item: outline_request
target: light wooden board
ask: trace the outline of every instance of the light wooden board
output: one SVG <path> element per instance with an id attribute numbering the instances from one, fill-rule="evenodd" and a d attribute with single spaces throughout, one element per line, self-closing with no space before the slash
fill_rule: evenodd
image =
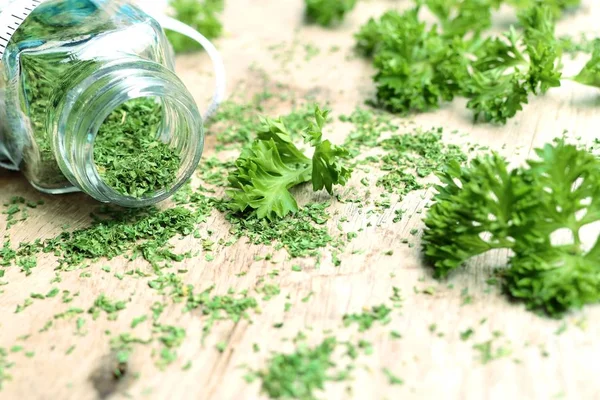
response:
<path id="1" fill-rule="evenodd" d="M 214 261 L 206 262 L 203 255 L 183 262 L 180 267 L 190 270 L 183 279 L 199 288 L 215 283 L 217 292 L 254 288 L 259 277 L 279 268 L 280 275 L 268 281 L 281 285 L 280 298 L 262 304 L 263 312 L 248 322 L 218 324 L 202 346 L 200 339 L 203 319 L 195 313 L 182 314 L 179 307 L 168 307 L 161 320 L 187 328 L 187 338 L 178 352 L 179 360 L 162 372 L 155 367 L 148 348 L 134 352 L 126 380 L 114 386 L 109 382 L 110 352 L 108 330 L 114 333 L 129 331 L 131 319 L 149 311 L 149 305 L 161 298 L 147 287 L 147 280 L 128 277 L 120 281 L 99 269 L 108 264 L 116 271 L 148 267 L 142 260 L 127 264 L 123 258 L 93 264 L 91 278 L 80 278 L 80 271 L 62 274 L 63 282 L 51 284 L 57 261 L 45 254 L 29 278 L 14 268 L 7 271 L 0 298 L 0 348 L 19 344 L 36 353 L 30 360 L 21 353 L 11 354 L 13 379 L 0 394 L 0 399 L 95 399 L 99 398 L 198 399 L 224 400 L 261 398 L 258 383 L 246 384 L 242 365 L 261 367 L 272 351 L 288 351 L 293 347 L 288 340 L 300 330 L 308 332 L 312 343 L 323 339 L 323 330 L 332 329 L 339 338 L 364 338 L 374 343 L 374 354 L 360 358 L 352 386 L 355 399 L 506 399 L 600 399 L 600 342 L 600 307 L 592 306 L 564 318 L 569 328 L 561 335 L 554 334 L 562 322 L 536 316 L 496 291 L 487 294 L 485 281 L 495 267 L 503 264 L 507 254 L 484 255 L 450 278 L 453 290 L 431 278 L 431 271 L 422 264 L 418 238 L 409 234 L 412 228 L 422 229 L 421 215 L 414 212 L 426 206 L 425 193 L 416 193 L 370 221 L 354 204 L 333 201 L 329 229 L 336 234 L 338 221 L 345 216 L 344 231 L 364 229 L 345 251 L 340 267 L 335 268 L 327 255 L 318 269 L 312 259 L 287 261 L 285 251 L 275 252 L 277 264 L 253 259 L 272 251 L 270 247 L 248 245 L 243 239 L 232 247 L 216 248 Z M 301 99 L 310 96 L 332 107 L 336 116 L 353 110 L 372 94 L 370 63 L 352 56 L 353 34 L 368 18 L 390 8 L 407 6 L 408 1 L 361 1 L 343 25 L 331 31 L 303 25 L 301 0 L 228 0 L 225 15 L 226 36 L 217 42 L 227 65 L 230 93 L 248 98 L 266 88 Z M 518 163 L 532 154 L 532 149 L 560 135 L 566 129 L 588 142 L 597 137 L 600 124 L 600 99 L 598 91 L 567 82 L 544 97 L 532 99 L 526 110 L 504 127 L 473 123 L 461 99 L 435 112 L 414 116 L 415 124 L 425 127 L 438 126 L 469 133 L 462 139 L 501 150 Z M 20 174 L 0 170 L 0 203 L 18 194 L 29 199 L 45 199 L 45 205 L 30 211 L 30 218 L 7 232 L 14 243 L 57 235 L 65 223 L 76 229 L 89 225 L 88 214 L 97 203 L 80 194 L 53 197 L 38 194 Z M 59 321 L 46 333 L 37 333 L 51 316 L 72 306 L 88 309 L 101 292 L 112 298 L 132 298 L 114 323 L 103 317 L 86 324 L 87 335 L 74 337 L 75 321 Z M 389 301 L 393 285 L 401 288 L 406 298 L 401 314 L 394 310 L 392 322 L 359 335 L 354 328 L 341 327 L 342 315 Z M 178 57 L 178 72 L 201 104 L 206 104 L 212 90 L 209 62 L 203 53 Z M 589 0 L 581 10 L 562 19 L 559 33 L 597 32 L 600 6 Z M 498 345 L 510 344 L 513 355 L 482 366 L 472 345 L 492 339 L 492 331 L 502 331 L 503 337 L 493 341 Z M 21 313 L 13 312 L 32 292 L 45 293 L 53 286 L 81 294 L 68 306 L 58 298 L 38 301 Z M 214 229 L 216 237 L 228 238 L 229 224 L 215 211 L 203 228 Z M 348 398 L 344 384 L 329 384 L 322 399 Z M 336 122 L 328 130 L 336 142 L 341 142 L 351 126 Z M 202 250 L 197 240 L 189 238 L 174 242 L 178 251 Z M 391 386 L 380 370 L 385 366 L 406 381 L 403 386 Z M 271 116 L 291 111 L 290 101 L 273 102 Z M 328 198 L 323 194 L 312 194 L 308 187 L 299 194 L 303 202 Z M 410 211 L 400 223 L 393 223 L 393 211 L 399 207 Z M 476 331 L 473 338 L 465 343 L 458 334 L 471 326 Z M 461 292 L 465 287 L 473 298 L 472 304 L 461 306 Z M 413 288 L 421 288 L 435 286 L 435 295 L 415 294 Z M 209 131 L 205 156 L 213 155 L 215 142 Z M 320 49 L 319 54 L 306 60 L 306 44 Z M 147 336 L 150 326 L 144 323 L 133 331 L 140 336 Z M 292 311 L 283 313 L 284 297 L 290 294 Z M 221 355 L 213 346 L 223 340 L 228 346 Z M 350 183 L 363 194 L 358 173 Z M 390 340 L 390 330 L 402 332 L 402 340 Z M 583 61 L 566 62 L 569 74 Z M 407 237 L 416 245 L 411 249 L 399 241 Z M 302 264 L 303 272 L 292 272 L 291 265 Z M 4 216 L 0 216 L 0 236 L 4 236 Z M 194 363 L 187 372 L 181 368 L 189 359 Z M 309 302 L 300 301 L 311 291 L 315 293 Z M 442 337 L 428 330 L 433 323 Z M 251 350 L 254 343 L 260 344 L 261 352 Z M 71 345 L 77 346 L 70 355 L 64 354 Z M 17 337 L 30 334 L 28 339 L 20 342 Z M 505 25 L 510 15 L 500 16 Z M 383 254 L 393 248 L 392 258 Z M 283 321 L 281 330 L 272 326 Z"/>

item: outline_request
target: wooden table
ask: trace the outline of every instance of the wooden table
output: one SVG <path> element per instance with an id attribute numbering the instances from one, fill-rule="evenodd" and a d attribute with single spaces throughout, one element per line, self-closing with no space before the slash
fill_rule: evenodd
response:
<path id="1" fill-rule="evenodd" d="M 219 294 L 230 288 L 253 290 L 258 279 L 277 268 L 281 273 L 269 281 L 281 285 L 279 299 L 262 304 L 262 313 L 248 321 L 218 323 L 202 346 L 200 339 L 203 319 L 195 313 L 182 314 L 179 307 L 167 307 L 163 319 L 186 328 L 188 335 L 178 352 L 179 360 L 161 372 L 154 364 L 149 348 L 133 353 L 127 378 L 116 384 L 109 372 L 110 347 L 106 332 L 127 332 L 132 319 L 147 312 L 152 302 L 160 300 L 143 279 L 129 277 L 119 280 L 99 269 L 105 265 L 121 271 L 149 266 L 140 259 L 129 264 L 121 257 L 92 264 L 90 278 L 80 278 L 81 271 L 64 272 L 60 283 L 49 283 L 55 275 L 56 259 L 45 254 L 28 278 L 16 268 L 7 269 L 4 280 L 10 283 L 0 288 L 0 347 L 22 346 L 36 355 L 28 359 L 23 352 L 8 354 L 15 367 L 9 370 L 13 378 L 0 393 L 0 399 L 94 399 L 98 398 L 199 399 L 259 399 L 259 383 L 246 384 L 242 365 L 263 366 L 271 351 L 292 351 L 293 345 L 285 340 L 303 329 L 314 343 L 323 338 L 323 330 L 330 329 L 340 338 L 364 338 L 374 343 L 373 355 L 360 357 L 352 386 L 355 399 L 553 399 L 600 399 L 600 322 L 600 307 L 590 306 L 559 321 L 537 316 L 485 284 L 494 267 L 505 264 L 505 252 L 482 256 L 445 282 L 437 283 L 421 260 L 418 235 L 410 236 L 409 231 L 422 228 L 421 215 L 414 212 L 427 204 L 422 193 L 413 193 L 403 203 L 369 219 L 351 203 L 332 202 L 329 227 L 333 233 L 342 217 L 345 231 L 362 230 L 341 256 L 342 266 L 334 267 L 328 254 L 317 269 L 313 259 L 287 261 L 285 251 L 275 252 L 275 266 L 269 261 L 255 261 L 255 257 L 272 251 L 271 247 L 250 245 L 243 239 L 231 247 L 216 247 L 214 261 L 206 262 L 202 254 L 177 266 L 189 270 L 183 279 L 201 288 L 214 283 Z M 331 31 L 303 24 L 301 0 L 228 0 L 225 15 L 226 36 L 217 42 L 227 65 L 230 93 L 248 99 L 266 89 L 291 94 L 298 100 L 309 97 L 330 105 L 336 116 L 351 112 L 373 94 L 370 63 L 352 55 L 353 33 L 372 15 L 378 15 L 390 7 L 405 7 L 409 1 L 361 1 L 343 25 Z M 425 127 L 437 126 L 468 133 L 465 140 L 503 150 L 512 160 L 520 161 L 532 155 L 532 149 L 560 135 L 565 129 L 589 142 L 597 136 L 600 123 L 600 98 L 596 89 L 582 87 L 565 81 L 564 86 L 532 100 L 523 112 L 505 126 L 474 124 L 461 99 L 435 112 L 414 116 L 415 124 Z M 97 204 L 84 195 L 47 196 L 37 193 L 20 174 L 0 170 L 0 204 L 17 194 L 46 204 L 30 212 L 29 219 L 8 231 L 13 244 L 27 240 L 52 238 L 65 224 L 77 229 L 89 225 L 88 213 Z M 88 309 L 101 292 L 112 298 L 131 298 L 116 321 L 87 321 L 85 336 L 75 336 L 75 320 L 58 321 L 45 333 L 38 332 L 50 317 L 72 305 Z M 401 288 L 406 300 L 400 314 L 395 309 L 390 325 L 378 325 L 363 334 L 341 326 L 342 315 L 389 301 L 393 286 Z M 205 105 L 212 89 L 209 60 L 203 53 L 178 57 L 178 72 L 200 103 Z M 600 7 L 594 0 L 586 0 L 583 8 L 559 21 L 559 34 L 599 31 Z M 513 355 L 483 365 L 472 345 L 492 339 L 494 330 L 503 333 L 492 344 L 510 347 Z M 59 297 L 36 302 L 21 313 L 13 312 L 32 292 L 45 293 L 54 286 L 80 294 L 70 305 L 63 304 Z M 229 225 L 216 210 L 202 228 L 211 228 L 218 237 L 228 238 Z M 348 398 L 345 384 L 330 383 L 321 398 Z M 291 101 L 273 101 L 269 116 L 291 111 Z M 328 130 L 339 143 L 350 128 L 336 121 Z M 177 250 L 201 250 L 196 239 L 175 240 Z M 405 381 L 404 385 L 392 386 L 380 370 L 385 366 Z M 313 195 L 307 186 L 301 193 L 302 202 L 327 198 L 322 194 Z M 409 209 L 408 218 L 393 224 L 394 209 Z M 209 130 L 205 155 L 213 155 L 215 142 Z M 565 61 L 568 75 L 586 60 Z M 467 341 L 460 340 L 460 332 L 472 327 L 476 334 Z M 359 182 L 363 174 L 357 173 L 350 184 L 363 193 Z M 133 330 L 142 337 L 150 330 L 148 323 Z M 283 313 L 284 297 L 289 294 L 292 309 Z M 315 57 L 307 57 L 307 45 L 319 49 Z M 501 13 L 499 25 L 510 22 L 510 13 Z M 224 341 L 228 345 L 222 354 L 215 349 L 215 344 Z M 390 330 L 400 331 L 402 340 L 390 339 Z M 416 245 L 410 249 L 400 241 L 408 237 Z M 5 216 L 0 216 L 0 236 L 4 236 Z M 558 336 L 555 332 L 565 323 L 568 330 Z M 421 291 L 432 285 L 436 290 L 429 295 Z M 463 306 L 466 290 L 473 300 Z M 190 359 L 193 363 L 187 372 L 181 369 Z M 302 272 L 291 271 L 295 264 L 303 266 Z M 273 329 L 273 324 L 282 322 L 282 329 Z M 260 352 L 253 352 L 254 342 L 260 346 Z M 310 301 L 300 301 L 313 291 Z M 383 254 L 393 248 L 392 257 Z"/>

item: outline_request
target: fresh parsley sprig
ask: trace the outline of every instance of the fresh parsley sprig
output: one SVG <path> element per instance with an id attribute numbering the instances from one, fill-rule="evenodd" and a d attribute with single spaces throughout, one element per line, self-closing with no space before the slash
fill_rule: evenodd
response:
<path id="1" fill-rule="evenodd" d="M 554 35 L 555 25 L 548 8 L 537 7 L 529 9 L 520 15 L 521 24 L 524 28 L 523 34 L 518 34 L 513 27 L 501 37 L 487 39 L 474 50 L 475 60 L 470 64 L 471 72 L 462 84 L 461 94 L 469 99 L 466 107 L 474 111 L 475 119 L 482 116 L 484 120 L 503 124 L 522 110 L 531 94 L 536 95 L 545 93 L 549 88 L 560 86 L 561 71 L 559 44 Z"/>
<path id="2" fill-rule="evenodd" d="M 468 98 L 467 107 L 472 110 L 476 119 L 503 124 L 522 110 L 531 95 L 542 95 L 550 88 L 560 86 L 562 75 L 562 45 L 555 35 L 555 19 L 558 2 L 542 2 L 534 7 L 524 8 L 522 4 L 514 4 L 519 10 L 519 31 L 513 27 L 501 35 L 485 37 L 484 33 L 491 24 L 491 11 L 501 3 L 493 0 L 420 0 L 415 7 L 402 13 L 392 10 L 385 13 L 378 20 L 370 19 L 356 35 L 358 52 L 372 58 L 376 72 L 373 79 L 377 90 L 375 104 L 394 113 L 424 112 L 438 108 L 443 101 L 450 101 L 459 96 Z M 571 79 L 580 83 L 595 86 L 600 82 L 600 46 L 579 75 Z M 424 5 L 439 19 L 437 24 L 429 26 L 419 18 Z M 576 3 L 559 3 L 568 6 Z"/>
<path id="3" fill-rule="evenodd" d="M 494 249 L 510 249 L 513 254 L 510 259 L 510 267 L 504 274 L 505 288 L 513 297 L 523 300 L 529 309 L 542 309 L 553 317 L 586 304 L 600 301 L 600 236 L 589 249 L 582 243 L 581 234 L 583 228 L 600 220 L 600 160 L 591 153 L 560 141 L 536 150 L 539 159 L 529 161 L 527 167 L 510 170 L 505 160 L 496 154 L 475 159 L 467 168 L 452 162 L 440 177 L 442 181 L 425 221 L 426 227 L 423 238 L 426 258 L 434 267 L 437 276 L 443 277 L 473 257 Z"/>
<path id="4" fill-rule="evenodd" d="M 357 0 L 305 0 L 305 15 L 308 21 L 318 24 L 325 27 L 330 27 L 342 21 L 346 14 L 352 10 L 355 7 Z"/>
<path id="5" fill-rule="evenodd" d="M 169 5 L 174 11 L 174 17 L 196 29 L 209 39 L 213 39 L 222 35 L 223 31 L 223 26 L 220 17 L 224 9 L 224 0 L 170 0 Z M 176 32 L 167 32 L 168 38 L 174 48 L 175 52 L 179 53 L 200 50 L 201 46 L 195 41 L 187 37 Z"/>
<path id="6" fill-rule="evenodd" d="M 600 41 L 596 40 L 593 43 L 593 47 L 590 59 L 589 60 L 579 73 L 579 74 L 572 78 L 575 82 L 589 86 L 600 88 Z"/>
<path id="7" fill-rule="evenodd" d="M 322 131 L 328 115 L 328 110 L 323 111 L 317 106 L 315 110 L 315 121 L 305 129 L 304 138 L 315 149 L 312 158 L 307 157 L 293 142 L 291 133 L 287 129 L 281 119 L 262 118 L 261 127 L 257 134 L 257 139 L 248 147 L 244 149 L 235 164 L 235 169 L 229 176 L 230 189 L 226 193 L 231 197 L 230 208 L 235 211 L 240 212 L 255 210 L 259 218 L 276 219 L 298 211 L 297 201 L 288 189 L 311 180 L 315 192 L 324 188 L 332 195 L 334 185 L 345 185 L 351 174 L 351 170 L 345 166 L 343 160 L 349 157 L 348 151 L 342 147 L 334 145 L 328 140 L 323 140 Z"/>

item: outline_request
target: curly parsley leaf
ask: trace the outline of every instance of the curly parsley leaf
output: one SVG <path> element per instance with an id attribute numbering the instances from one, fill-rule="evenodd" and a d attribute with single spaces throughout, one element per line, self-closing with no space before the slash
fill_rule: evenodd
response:
<path id="1" fill-rule="evenodd" d="M 444 173 L 440 175 L 441 185 L 436 186 L 437 193 L 434 198 L 435 203 L 430 209 L 425 220 L 426 228 L 423 235 L 425 255 L 428 260 L 435 268 L 435 272 L 438 277 L 444 277 L 452 270 L 460 266 L 470 258 L 496 248 L 511 248 L 513 244 L 512 237 L 517 236 L 521 224 L 514 214 L 515 203 L 529 204 L 530 188 L 524 180 L 519 170 L 509 171 L 507 162 L 496 154 L 473 160 L 469 167 L 463 167 L 456 161 L 451 162 Z"/>
<path id="2" fill-rule="evenodd" d="M 586 304 L 600 301 L 600 236 L 590 249 L 586 249 L 581 237 L 582 229 L 590 224 L 600 221 L 600 161 L 591 153 L 578 149 L 574 146 L 560 142 L 554 146 L 548 145 L 536 151 L 540 160 L 529 162 L 537 199 L 537 204 L 528 217 L 536 223 L 531 225 L 529 236 L 521 239 L 515 247 L 516 256 L 511 259 L 511 268 L 505 273 L 506 289 L 513 297 L 523 299 L 529 309 L 542 309 L 551 315 L 558 315 L 570 309 L 577 309 Z"/>
<path id="3" fill-rule="evenodd" d="M 366 57 L 371 57 L 376 53 L 384 39 L 394 34 L 394 32 L 401 30 L 410 31 L 415 31 L 420 32 L 425 26 L 417 19 L 418 8 L 401 13 L 395 10 L 390 10 L 386 12 L 378 19 L 371 18 L 360 28 L 359 32 L 354 35 L 357 41 L 356 48 L 359 53 Z"/>
<path id="4" fill-rule="evenodd" d="M 537 7 L 528 10 L 520 15 L 520 20 L 525 29 L 522 37 L 512 28 L 502 36 L 485 40 L 474 51 L 476 59 L 472 64 L 473 72 L 471 78 L 465 81 L 463 87 L 464 95 L 470 99 L 466 107 L 475 111 L 475 119 L 481 116 L 487 121 L 503 124 L 523 109 L 523 104 L 527 103 L 530 94 L 544 94 L 549 88 L 560 86 L 560 56 L 559 46 L 554 34 L 555 28 L 548 7 Z"/>
<path id="5" fill-rule="evenodd" d="M 312 123 L 305 136 L 305 140 L 315 146 L 315 150 L 312 159 L 312 182 L 314 191 L 322 190 L 324 187 L 331 196 L 333 193 L 333 185 L 345 185 L 351 175 L 351 170 L 345 166 L 343 160 L 350 157 L 349 151 L 343 147 L 332 144 L 329 140 L 322 141 L 322 130 L 327 118 L 329 111 L 322 111 L 316 107 L 315 114 L 316 123 Z"/>
<path id="6" fill-rule="evenodd" d="M 573 9 L 581 5 L 581 0 L 498 0 L 499 2 L 503 2 L 519 10 L 531 9 L 536 7 L 543 6 L 548 7 L 551 13 L 551 16 L 555 19 L 560 17 L 566 10 Z"/>
<path id="7" fill-rule="evenodd" d="M 356 4 L 356 0 L 305 0 L 306 7 L 305 12 L 306 18 L 311 22 L 313 22 L 325 27 L 331 26 L 342 21 L 345 15 L 353 9 Z"/>
<path id="8" fill-rule="evenodd" d="M 457 96 L 465 96 L 468 100 L 467 107 L 474 111 L 475 119 L 481 118 L 488 122 L 504 123 L 521 111 L 531 95 L 543 94 L 550 88 L 560 86 L 561 70 L 560 56 L 561 46 L 555 35 L 555 25 L 551 9 L 546 6 L 531 7 L 519 15 L 520 24 L 524 29 L 521 35 L 513 28 L 499 37 L 482 38 L 480 34 L 488 27 L 492 8 L 499 6 L 497 0 L 453 0 L 449 2 L 437 0 L 422 0 L 417 6 L 402 13 L 390 10 L 378 20 L 369 20 L 356 35 L 358 51 L 366 56 L 372 57 L 377 72 L 373 79 L 376 87 L 376 105 L 395 113 L 422 112 L 438 108 L 441 101 L 450 101 Z M 430 27 L 418 18 L 422 2 L 438 17 L 440 31 L 437 25 Z"/>
<path id="9" fill-rule="evenodd" d="M 424 3 L 439 20 L 443 35 L 449 37 L 463 37 L 468 34 L 477 36 L 492 26 L 492 10 L 498 6 L 498 0 L 424 0 Z"/>
<path id="10" fill-rule="evenodd" d="M 357 35 L 359 50 L 365 53 L 375 52 L 374 65 L 377 70 L 374 80 L 377 90 L 376 96 L 378 105 L 390 111 L 403 114 L 413 111 L 426 111 L 437 108 L 440 102 L 452 100 L 460 88 L 459 83 L 467 72 L 467 61 L 463 54 L 463 43 L 459 41 L 449 42 L 438 33 L 436 27 L 430 28 L 418 19 L 418 7 L 401 14 L 392 11 L 385 14 L 379 22 L 368 25 Z"/>
<path id="11" fill-rule="evenodd" d="M 316 122 L 307 127 L 304 139 L 316 148 L 312 160 L 306 156 L 293 142 L 291 133 L 287 129 L 281 119 L 264 118 L 256 139 L 250 146 L 244 149 L 235 164 L 235 169 L 228 178 L 231 188 L 226 192 L 232 199 L 229 205 L 233 211 L 240 212 L 255 210 L 258 217 L 271 219 L 280 218 L 298 211 L 297 202 L 289 190 L 293 187 L 312 180 L 314 191 L 326 188 L 331 195 L 333 185 L 344 185 L 352 172 L 342 164 L 343 159 L 348 157 L 348 152 L 344 148 L 334 145 L 328 140 L 322 141 L 322 129 L 327 117 L 328 112 L 316 107 L 314 113 Z"/>
<path id="12" fill-rule="evenodd" d="M 226 193 L 233 199 L 231 206 L 236 211 L 243 212 L 248 208 L 255 209 L 259 218 L 266 218 L 283 217 L 288 214 L 298 212 L 298 206 L 289 189 L 310 179 L 309 159 L 300 152 L 292 142 L 290 134 L 280 120 L 263 119 L 263 125 L 257 136 L 259 138 L 249 147 L 244 149 L 235 164 L 236 170 L 228 177 L 232 189 Z"/>
<path id="13" fill-rule="evenodd" d="M 325 188 L 329 194 L 333 194 L 332 186 L 338 184 L 344 186 L 347 182 L 351 175 L 351 170 L 345 166 L 342 160 L 349 157 L 349 152 L 345 148 L 332 144 L 328 139 L 316 146 L 312 161 L 312 176 L 313 190 L 317 191 Z"/>
<path id="14" fill-rule="evenodd" d="M 586 304 L 600 301 L 600 238 L 588 250 L 581 239 L 582 229 L 600 220 L 600 160 L 590 153 L 560 140 L 554 145 L 548 145 L 536 151 L 539 159 L 530 161 L 527 168 L 517 168 L 509 171 L 505 161 L 497 155 L 477 159 L 467 168 L 453 163 L 442 177 L 443 184 L 437 187 L 438 193 L 425 221 L 424 244 L 425 255 L 435 268 L 437 276 L 444 276 L 472 257 L 496 248 L 512 249 L 509 269 L 504 274 L 505 289 L 511 296 L 523 300 L 529 309 L 540 309 L 553 316 L 581 307 Z"/>
<path id="15" fill-rule="evenodd" d="M 577 82 L 586 85 L 595 87 L 600 88 L 600 41 L 594 41 L 592 53 L 590 59 L 579 73 L 579 74 L 572 79 Z"/>

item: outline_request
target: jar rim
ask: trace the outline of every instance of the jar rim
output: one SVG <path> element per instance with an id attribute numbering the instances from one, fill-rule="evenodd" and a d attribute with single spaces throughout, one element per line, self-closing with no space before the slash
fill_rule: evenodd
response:
<path id="1" fill-rule="evenodd" d="M 54 127 L 57 131 L 55 136 L 55 149 L 61 170 L 71 182 L 101 202 L 108 202 L 127 207 L 141 207 L 151 205 L 166 199 L 178 190 L 194 172 L 201 158 L 204 142 L 204 135 L 201 116 L 193 97 L 175 74 L 159 63 L 137 59 L 108 63 L 70 90 Z M 128 101 L 150 97 L 159 99 L 163 107 L 163 123 L 167 114 L 175 120 L 169 125 L 162 123 L 162 131 L 157 136 L 157 140 L 169 139 L 168 143 L 177 143 L 181 158 L 180 166 L 175 180 L 172 184 L 149 195 L 139 198 L 123 194 L 107 184 L 102 178 L 94 161 L 94 143 L 100 128 L 110 114 L 117 108 Z"/>

